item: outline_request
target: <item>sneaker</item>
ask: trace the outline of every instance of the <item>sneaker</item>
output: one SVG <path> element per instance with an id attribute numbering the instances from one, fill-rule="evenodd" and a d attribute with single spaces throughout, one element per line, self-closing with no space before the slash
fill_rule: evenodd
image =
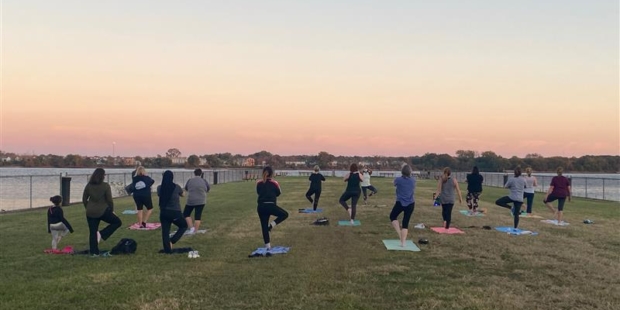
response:
<path id="1" fill-rule="evenodd" d="M 101 254 L 101 257 L 110 257 L 114 255 L 110 254 L 110 252 L 103 252 L 105 253 Z"/>
<path id="2" fill-rule="evenodd" d="M 141 228 L 147 228 L 146 225 L 146 223 L 144 222 L 141 223 Z"/>
<path id="3" fill-rule="evenodd" d="M 98 254 L 93 254 L 89 256 L 92 258 L 97 258 L 101 256 Z"/>

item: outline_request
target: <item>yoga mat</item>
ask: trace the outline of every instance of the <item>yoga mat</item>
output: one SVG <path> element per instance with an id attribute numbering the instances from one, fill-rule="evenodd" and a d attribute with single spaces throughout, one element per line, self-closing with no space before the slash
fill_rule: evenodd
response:
<path id="1" fill-rule="evenodd" d="M 73 254 L 74 252 L 73 247 L 71 246 L 67 246 L 62 249 L 63 250 L 55 249 L 57 250 L 52 249 L 48 249 L 44 250 L 44 253 L 51 254 Z"/>
<path id="2" fill-rule="evenodd" d="M 352 225 L 350 222 L 350 220 L 341 220 L 343 221 L 339 221 L 338 224 L 340 226 L 360 226 L 361 224 L 362 223 L 358 220 L 354 220 L 354 224 Z"/>
<path id="3" fill-rule="evenodd" d="M 205 229 L 203 230 L 199 230 L 194 232 L 194 234 L 190 234 L 188 230 L 185 231 L 184 236 L 192 235 L 197 234 L 204 234 L 208 231 Z M 175 231 L 174 231 L 170 233 L 170 237 L 171 237 L 177 232 Z"/>
<path id="4" fill-rule="evenodd" d="M 408 251 L 412 251 L 416 252 L 420 251 L 420 250 L 414 242 L 410 240 L 406 240 L 405 247 L 401 247 L 400 242 L 400 240 L 392 239 L 394 240 L 383 240 L 383 242 L 387 250 Z"/>
<path id="5" fill-rule="evenodd" d="M 473 217 L 480 217 L 484 216 L 484 214 L 480 212 L 478 212 L 475 214 L 469 214 L 469 211 L 467 210 L 460 210 L 459 212 L 464 215 L 466 216 Z"/>
<path id="6" fill-rule="evenodd" d="M 121 213 L 127 215 L 134 215 L 138 213 L 138 211 L 136 210 L 125 210 Z"/>
<path id="7" fill-rule="evenodd" d="M 431 229 L 436 232 L 442 234 L 464 234 L 465 232 L 453 227 L 452 227 L 447 230 L 443 227 L 432 227 Z"/>
<path id="8" fill-rule="evenodd" d="M 256 256 L 258 255 L 263 256 L 267 254 L 267 252 L 271 253 L 272 255 L 277 254 L 285 254 L 289 252 L 290 248 L 291 247 L 276 246 L 272 247 L 270 251 L 267 251 L 267 248 L 265 247 L 258 248 L 249 255 L 252 256 Z"/>
<path id="9" fill-rule="evenodd" d="M 522 214 L 521 213 L 520 218 L 530 218 L 541 219 L 544 217 L 537 215 L 530 215 L 526 214 Z"/>
<path id="10" fill-rule="evenodd" d="M 530 235 L 534 236 L 539 234 L 536 232 L 518 229 L 519 228 L 515 229 L 511 227 L 496 227 L 495 229 L 498 231 L 510 234 L 511 235 Z"/>
<path id="11" fill-rule="evenodd" d="M 552 224 L 558 226 L 568 226 L 569 224 L 570 223 L 564 222 L 560 223 L 559 224 L 557 220 L 542 220 L 541 222 L 549 224 Z"/>
<path id="12" fill-rule="evenodd" d="M 172 248 L 171 253 L 165 253 L 163 249 L 158 251 L 160 252 L 158 253 L 165 254 L 181 254 L 188 253 L 195 250 L 192 249 L 194 248 L 189 247 L 185 247 L 183 248 Z"/>
<path id="13" fill-rule="evenodd" d="M 299 213 L 319 213 L 323 212 L 323 209 L 319 208 L 318 208 L 315 210 L 307 208 L 308 209 L 299 209 Z"/>
<path id="14" fill-rule="evenodd" d="M 133 223 L 129 228 L 129 229 L 134 230 L 155 230 L 161 227 L 161 223 L 146 223 L 146 228 L 142 228 L 140 224 L 138 223 Z"/>

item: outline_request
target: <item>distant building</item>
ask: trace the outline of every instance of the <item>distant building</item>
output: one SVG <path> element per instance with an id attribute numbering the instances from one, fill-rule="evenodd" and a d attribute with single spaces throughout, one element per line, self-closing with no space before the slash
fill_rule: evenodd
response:
<path id="1" fill-rule="evenodd" d="M 244 167 L 254 167 L 255 165 L 255 160 L 253 158 L 249 157 L 250 158 L 246 158 L 243 164 Z"/>
<path id="2" fill-rule="evenodd" d="M 136 163 L 135 158 L 131 157 L 125 157 L 121 158 L 121 163 L 126 166 L 134 166 Z"/>
<path id="3" fill-rule="evenodd" d="M 306 166 L 306 162 L 304 161 L 288 161 L 284 163 L 287 165 L 294 166 Z"/>
<path id="4" fill-rule="evenodd" d="M 187 163 L 187 157 L 173 157 L 171 158 L 170 158 L 173 165 L 185 165 L 183 164 Z"/>
<path id="5" fill-rule="evenodd" d="M 203 157 L 199 158 L 199 165 L 201 166 L 205 166 L 207 163 L 207 159 Z"/>

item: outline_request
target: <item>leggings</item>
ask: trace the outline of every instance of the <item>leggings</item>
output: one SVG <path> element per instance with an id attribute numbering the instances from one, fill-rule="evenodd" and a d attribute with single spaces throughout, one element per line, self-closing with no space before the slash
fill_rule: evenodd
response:
<path id="1" fill-rule="evenodd" d="M 527 213 L 530 214 L 532 213 L 532 207 L 533 203 L 534 193 L 524 193 L 524 198 L 526 198 L 527 204 Z"/>
<path id="2" fill-rule="evenodd" d="M 394 206 L 390 214 L 390 221 L 395 221 L 402 211 L 403 213 L 404 211 L 404 215 L 402 223 L 402 229 L 407 229 L 408 227 L 409 222 L 414 210 L 415 202 L 410 204 L 405 207 L 402 206 L 401 202 L 397 201 Z"/>
<path id="3" fill-rule="evenodd" d="M 466 202 L 469 210 L 477 210 L 478 207 L 479 197 L 481 193 L 482 192 L 468 192 L 466 198 Z"/>
<path id="4" fill-rule="evenodd" d="M 89 253 L 92 255 L 100 255 L 99 251 L 97 237 L 98 228 L 101 221 L 108 223 L 109 225 L 99 232 L 102 240 L 106 240 L 122 225 L 122 221 L 114 214 L 111 208 L 107 208 L 103 215 L 97 218 L 92 218 L 87 216 L 87 220 L 89 228 Z"/>
<path id="5" fill-rule="evenodd" d="M 279 224 L 288 218 L 288 212 L 278 206 L 274 203 L 259 203 L 257 207 L 257 212 L 259 216 L 264 243 L 266 244 L 270 243 L 270 237 L 269 233 L 270 229 L 269 224 L 269 219 L 271 215 L 276 216 L 275 223 Z"/>
<path id="6" fill-rule="evenodd" d="M 65 225 L 65 224 L 61 222 L 54 224 L 50 224 L 50 231 L 52 235 L 52 249 L 57 249 L 58 242 L 59 242 L 61 238 L 68 234 L 70 231 Z"/>
<path id="7" fill-rule="evenodd" d="M 186 218 L 191 217 L 191 213 L 195 210 L 195 220 L 197 221 L 201 221 L 201 217 L 205 204 L 201 204 L 203 205 L 195 205 L 189 206 L 191 205 L 186 205 L 183 212 L 183 216 Z"/>
<path id="8" fill-rule="evenodd" d="M 364 199 L 365 200 L 366 200 L 368 196 L 367 195 L 367 190 L 370 190 L 372 195 L 377 193 L 377 191 L 375 187 L 371 185 L 367 186 L 362 186 L 362 191 Z"/>
<path id="9" fill-rule="evenodd" d="M 345 191 L 342 195 L 339 200 L 339 203 L 346 209 L 344 210 L 349 210 L 349 207 L 346 202 L 347 200 L 351 199 L 351 219 L 353 220 L 355 219 L 357 203 L 360 197 L 361 192 L 353 192 Z"/>
<path id="10" fill-rule="evenodd" d="M 454 205 L 453 203 L 451 204 L 442 204 L 442 215 L 443 219 L 446 223 L 444 228 L 449 229 L 450 227 L 452 210 Z"/>
<path id="11" fill-rule="evenodd" d="M 161 210 L 160 217 L 161 226 L 162 230 L 162 240 L 163 244 L 164 252 L 169 254 L 173 252 L 172 251 L 170 243 L 174 244 L 178 242 L 183 235 L 187 229 L 187 223 L 182 214 L 181 211 L 175 210 L 165 210 Z M 170 229 L 172 224 L 176 225 L 178 228 L 176 233 L 170 239 Z"/>
<path id="12" fill-rule="evenodd" d="M 514 221 L 514 229 L 518 228 L 519 221 L 520 215 L 520 209 L 523 202 L 515 201 L 508 197 L 509 196 L 505 196 L 500 198 L 494 203 L 499 206 L 509 209 L 511 209 L 513 215 Z M 511 206 L 507 203 L 513 203 L 514 207 Z"/>
<path id="13" fill-rule="evenodd" d="M 307 191 L 306 196 L 306 197 L 312 204 L 313 202 L 313 209 L 316 210 L 318 206 L 318 204 L 321 194 L 321 189 L 317 189 L 311 188 Z M 311 196 L 314 194 L 314 201 Z"/>

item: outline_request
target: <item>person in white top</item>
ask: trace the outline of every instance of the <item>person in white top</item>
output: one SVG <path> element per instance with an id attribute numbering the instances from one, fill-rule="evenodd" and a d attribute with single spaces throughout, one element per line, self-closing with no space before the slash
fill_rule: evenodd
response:
<path id="1" fill-rule="evenodd" d="M 372 169 L 364 168 L 362 172 L 363 180 L 361 183 L 361 186 L 365 204 L 367 202 L 367 198 L 377 193 L 377 189 L 373 186 L 371 185 L 370 181 L 370 177 L 372 173 Z M 370 190 L 370 194 L 368 196 L 367 194 L 367 190 Z"/>
<path id="2" fill-rule="evenodd" d="M 533 200 L 535 192 L 535 188 L 538 186 L 536 177 L 532 175 L 532 168 L 528 166 L 525 170 L 527 176 L 525 178 L 526 183 L 526 187 L 524 190 L 524 198 L 526 199 L 527 203 L 526 202 L 527 206 L 526 210 L 528 216 L 532 214 L 532 210 Z"/>

